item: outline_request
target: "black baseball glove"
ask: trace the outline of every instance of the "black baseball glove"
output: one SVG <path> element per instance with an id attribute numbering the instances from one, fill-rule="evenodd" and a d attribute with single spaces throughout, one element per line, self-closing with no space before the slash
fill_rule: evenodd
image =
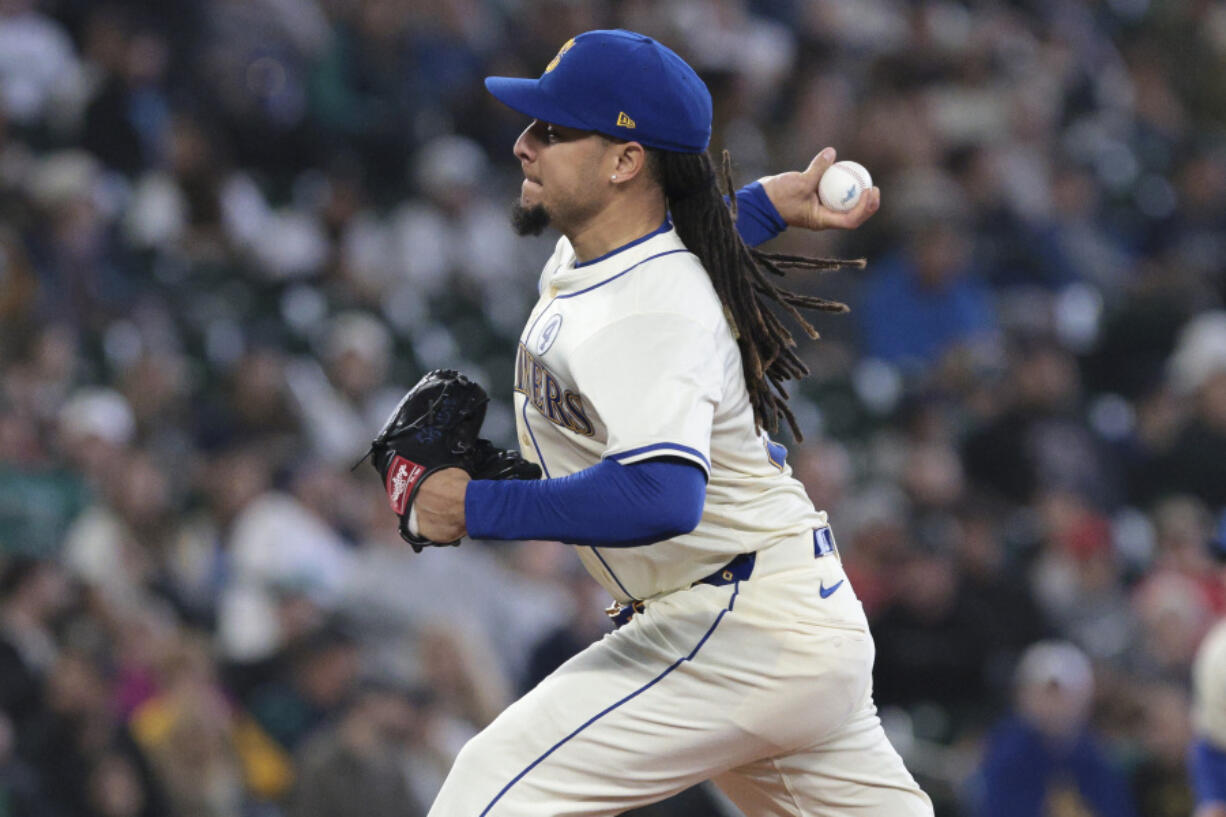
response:
<path id="1" fill-rule="evenodd" d="M 411 532 L 409 524 L 410 510 L 419 487 L 430 474 L 445 468 L 460 467 L 475 479 L 539 479 L 541 469 L 514 452 L 502 450 L 478 436 L 489 398 L 483 388 L 457 371 L 443 369 L 429 372 L 402 399 L 372 443 L 368 455 L 382 478 L 392 509 L 400 518 L 399 533 L 418 553 L 426 546 L 458 545 L 460 541 L 436 542 Z"/>

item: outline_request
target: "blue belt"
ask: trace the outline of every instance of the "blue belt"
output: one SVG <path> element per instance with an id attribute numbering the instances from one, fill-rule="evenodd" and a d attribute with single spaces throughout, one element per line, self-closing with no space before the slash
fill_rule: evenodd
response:
<path id="1" fill-rule="evenodd" d="M 704 578 L 694 584 L 706 584 L 716 586 L 721 586 L 747 580 L 751 575 L 756 562 L 756 552 L 739 554 L 723 567 Z"/>
<path id="2" fill-rule="evenodd" d="M 750 552 L 738 555 L 725 565 L 711 574 L 695 582 L 694 584 L 706 584 L 714 586 L 722 586 L 750 579 L 755 565 L 757 552 Z M 820 558 L 837 552 L 837 547 L 832 534 L 828 526 L 813 530 L 814 558 Z M 645 604 L 639 600 L 623 605 L 614 605 L 608 612 L 616 626 L 621 626 L 630 620 L 636 612 L 642 612 Z"/>
<path id="3" fill-rule="evenodd" d="M 708 584 L 716 587 L 747 580 L 751 575 L 756 561 L 756 551 L 738 555 L 723 567 L 695 583 Z M 837 548 L 832 534 L 828 526 L 813 530 L 814 558 L 820 558 L 837 552 Z"/>

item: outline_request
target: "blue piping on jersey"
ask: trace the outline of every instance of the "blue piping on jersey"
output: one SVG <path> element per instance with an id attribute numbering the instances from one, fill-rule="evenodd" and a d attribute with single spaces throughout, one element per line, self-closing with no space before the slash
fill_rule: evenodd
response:
<path id="1" fill-rule="evenodd" d="M 599 551 L 596 546 L 589 546 L 594 555 L 598 558 L 607 571 L 625 595 L 632 601 L 641 601 L 636 597 L 630 593 Z"/>
<path id="2" fill-rule="evenodd" d="M 692 661 L 716 629 L 726 614 L 732 610 L 736 597 L 739 592 L 739 582 L 737 582 L 728 605 L 725 609 L 721 610 L 715 620 L 690 653 L 678 659 L 653 679 L 592 717 L 552 746 L 518 774 L 500 790 L 480 814 L 479 817 L 485 817 L 501 798 L 518 782 L 553 753 L 598 720 L 644 692 L 662 680 L 686 661 Z"/>
<path id="3" fill-rule="evenodd" d="M 590 266 L 605 260 L 616 254 L 622 252 L 646 241 L 655 236 L 664 233 L 673 227 L 672 223 L 667 214 L 664 220 L 660 227 L 651 232 L 618 247 L 594 259 L 582 263 L 578 262 L 574 263 L 574 268 L 580 268 Z"/>
<path id="4" fill-rule="evenodd" d="M 555 296 L 538 315 L 532 322 L 524 334 L 525 342 L 526 347 L 526 339 L 531 336 L 532 332 L 541 319 L 547 314 L 549 309 L 557 299 Z"/>
<path id="5" fill-rule="evenodd" d="M 608 455 L 608 458 L 620 462 L 625 459 L 644 453 L 664 449 L 678 451 L 698 458 L 703 464 L 709 473 L 711 466 L 707 458 L 698 450 L 687 446 L 666 442 L 644 446 L 631 450 Z"/>
<path id="6" fill-rule="evenodd" d="M 649 257 L 602 281 L 579 291 L 565 294 L 559 294 L 555 299 L 565 299 L 574 297 L 591 291 L 619 278 L 643 264 L 647 262 L 666 255 L 681 253 L 689 253 L 689 249 L 676 249 L 665 251 Z"/>
<path id="7" fill-rule="evenodd" d="M 534 448 L 538 456 L 538 460 L 547 479 L 551 476 L 534 433 L 527 417 L 526 411 L 530 401 L 526 399 L 521 410 L 525 427 L 528 431 Z M 632 600 L 638 600 L 627 589 L 595 546 L 590 546 L 592 551 L 618 586 L 626 596 Z"/>
<path id="8" fill-rule="evenodd" d="M 523 417 L 524 423 L 538 457 L 538 461 L 544 473 L 546 478 L 550 478 L 550 473 L 544 459 L 543 454 L 536 440 L 535 435 L 529 422 L 527 417 L 526 410 L 530 400 L 526 399 L 521 413 Z"/>

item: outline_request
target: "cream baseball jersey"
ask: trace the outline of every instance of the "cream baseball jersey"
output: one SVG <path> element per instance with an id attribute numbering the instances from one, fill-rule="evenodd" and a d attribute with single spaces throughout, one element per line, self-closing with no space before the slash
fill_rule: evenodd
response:
<path id="1" fill-rule="evenodd" d="M 759 550 L 826 524 L 825 514 L 817 512 L 785 461 L 786 450 L 756 430 L 737 343 L 705 270 L 666 222 L 659 230 L 590 263 L 577 264 L 569 241 L 563 236 L 541 274 L 539 298 L 518 345 L 515 379 L 516 417 L 522 454 L 540 465 L 548 478 L 570 475 L 608 458 L 624 464 L 660 457 L 679 457 L 701 467 L 709 478 L 701 522 L 692 533 L 640 547 L 578 547 L 579 555 L 592 575 L 620 602 L 649 599 L 687 586 L 717 570 L 739 554 Z"/>

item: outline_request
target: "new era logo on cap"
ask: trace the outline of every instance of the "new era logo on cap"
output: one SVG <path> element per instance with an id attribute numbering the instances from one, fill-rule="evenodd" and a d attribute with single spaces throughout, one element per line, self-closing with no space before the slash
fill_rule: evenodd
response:
<path id="1" fill-rule="evenodd" d="M 622 127 L 632 129 L 636 127 L 634 120 L 629 117 L 625 112 L 619 112 L 616 124 L 618 127 Z"/>

